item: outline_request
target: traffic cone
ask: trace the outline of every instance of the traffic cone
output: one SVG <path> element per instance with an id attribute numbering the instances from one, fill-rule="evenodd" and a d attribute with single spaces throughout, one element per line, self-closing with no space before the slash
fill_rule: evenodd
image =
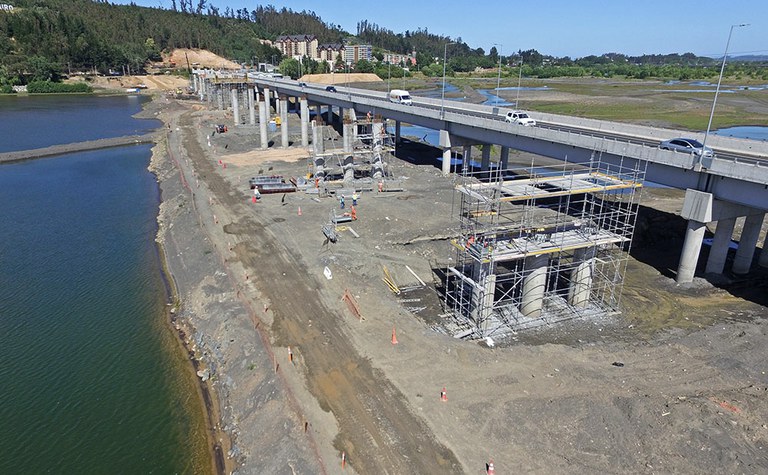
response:
<path id="1" fill-rule="evenodd" d="M 442 402 L 446 402 L 448 401 L 446 387 L 443 387 L 440 397 Z"/>
<path id="2" fill-rule="evenodd" d="M 257 203 L 257 200 L 255 196 L 253 196 L 252 199 L 252 203 Z"/>
<path id="3" fill-rule="evenodd" d="M 293 363 L 293 353 L 290 347 L 288 347 L 288 358 L 290 363 Z"/>
<path id="4" fill-rule="evenodd" d="M 393 325 L 392 334 L 392 338 L 391 343 L 394 345 L 398 344 L 398 341 L 396 335 L 396 330 L 394 326 Z"/>
<path id="5" fill-rule="evenodd" d="M 298 208 L 298 216 L 302 216 L 302 213 L 300 205 Z"/>
<path id="6" fill-rule="evenodd" d="M 341 461 L 341 468 L 344 469 L 346 464 L 346 456 L 345 452 L 342 452 Z"/>
<path id="7" fill-rule="evenodd" d="M 492 458 L 487 465 L 487 475 L 495 475 L 495 471 L 494 466 Z"/>

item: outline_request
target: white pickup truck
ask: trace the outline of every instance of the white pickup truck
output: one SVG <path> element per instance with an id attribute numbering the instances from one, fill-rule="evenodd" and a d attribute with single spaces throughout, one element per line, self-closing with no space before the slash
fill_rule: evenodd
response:
<path id="1" fill-rule="evenodd" d="M 530 117 L 527 113 L 520 111 L 511 111 L 506 113 L 505 121 L 509 123 L 514 123 L 518 125 L 529 126 L 536 126 L 536 121 Z"/>

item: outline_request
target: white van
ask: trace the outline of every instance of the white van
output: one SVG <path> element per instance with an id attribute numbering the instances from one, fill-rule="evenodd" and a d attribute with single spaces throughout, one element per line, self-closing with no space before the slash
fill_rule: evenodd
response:
<path id="1" fill-rule="evenodd" d="M 389 101 L 401 104 L 408 105 L 413 105 L 412 100 L 409 92 L 405 90 L 393 89 L 388 94 Z"/>

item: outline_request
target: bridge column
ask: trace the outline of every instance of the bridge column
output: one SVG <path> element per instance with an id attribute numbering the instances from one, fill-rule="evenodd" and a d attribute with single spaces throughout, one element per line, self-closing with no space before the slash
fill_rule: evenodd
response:
<path id="1" fill-rule="evenodd" d="M 492 145 L 490 144 L 483 144 L 482 154 L 481 171 L 485 172 L 489 171 L 490 167 L 490 157 Z"/>
<path id="2" fill-rule="evenodd" d="M 346 153 L 352 153 L 356 139 L 356 123 L 351 120 L 344 120 L 342 124 L 343 152 Z M 350 108 L 349 115 L 354 114 L 354 110 Z"/>
<path id="3" fill-rule="evenodd" d="M 577 308 L 582 308 L 586 307 L 589 301 L 590 294 L 593 278 L 593 268 L 594 264 L 595 248 L 577 249 L 574 255 L 574 268 L 571 273 L 571 277 L 568 298 L 569 304 Z"/>
<path id="4" fill-rule="evenodd" d="M 223 90 L 221 85 L 217 85 L 216 88 L 216 92 L 217 108 L 218 110 L 222 110 L 224 109 L 224 105 Z"/>
<path id="5" fill-rule="evenodd" d="M 679 264 L 677 272 L 676 281 L 679 284 L 692 282 L 694 276 L 703 239 L 706 230 L 705 223 L 694 220 L 689 220 Z"/>
<path id="6" fill-rule="evenodd" d="M 260 141 L 261 149 L 267 149 L 269 140 L 268 139 L 267 129 L 268 121 L 268 115 L 267 111 L 268 105 L 266 97 L 260 94 L 259 103 L 259 119 Z"/>
<path id="7" fill-rule="evenodd" d="M 307 99 L 305 95 L 300 98 L 300 110 L 301 132 L 302 147 L 308 147 L 309 143 L 308 131 L 309 119 L 309 112 L 308 108 Z"/>
<path id="8" fill-rule="evenodd" d="M 451 157 L 451 145 L 450 136 L 447 130 L 440 130 L 439 134 L 439 146 L 443 148 L 442 161 L 442 174 L 447 177 L 450 173 Z"/>
<path id="9" fill-rule="evenodd" d="M 732 271 L 737 274 L 745 274 L 749 272 L 754 255 L 755 250 L 765 213 L 749 215 L 745 218 L 738 249 L 735 256 Z"/>
<path id="10" fill-rule="evenodd" d="M 718 221 L 708 259 L 705 271 L 707 273 L 721 274 L 723 272 L 727 257 L 736 220 L 736 218 L 726 218 Z"/>
<path id="11" fill-rule="evenodd" d="M 524 278 L 520 311 L 524 317 L 535 318 L 540 317 L 543 304 L 543 298 L 546 290 L 548 257 L 545 255 L 538 255 L 525 258 L 525 265 L 527 274 Z"/>
<path id="12" fill-rule="evenodd" d="M 768 233 L 767 233 L 763 243 L 763 245 L 758 261 L 758 265 L 762 267 L 768 267 Z"/>
<path id="13" fill-rule="evenodd" d="M 247 90 L 248 103 L 249 111 L 249 125 L 256 125 L 255 106 L 255 85 L 248 85 Z"/>
<path id="14" fill-rule="evenodd" d="M 501 171 L 507 170 L 508 168 L 509 151 L 509 147 L 505 146 L 502 146 L 501 149 L 499 166 Z"/>
<path id="15" fill-rule="evenodd" d="M 287 102 L 287 98 L 285 95 L 281 95 L 279 98 L 281 125 L 280 124 L 281 132 L 281 144 L 282 148 L 288 148 L 289 144 L 288 131 L 288 119 Z"/>
<path id="16" fill-rule="evenodd" d="M 395 136 L 394 140 L 395 144 L 399 143 L 401 139 L 401 121 L 395 121 Z"/>
<path id="17" fill-rule="evenodd" d="M 270 116 L 271 112 L 271 95 L 270 91 L 268 87 L 264 87 L 263 89 L 263 93 L 266 104 L 266 112 L 268 117 Z"/>

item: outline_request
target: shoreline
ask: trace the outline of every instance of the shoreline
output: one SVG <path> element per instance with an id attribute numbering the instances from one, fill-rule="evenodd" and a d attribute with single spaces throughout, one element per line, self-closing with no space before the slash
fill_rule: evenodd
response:
<path id="1" fill-rule="evenodd" d="M 176 279 L 171 268 L 164 242 L 160 237 L 163 224 L 161 219 L 162 203 L 166 201 L 163 185 L 167 183 L 161 178 L 160 169 L 169 161 L 176 161 L 170 154 L 167 135 L 159 132 L 161 128 L 153 136 L 154 145 L 151 150 L 149 170 L 156 178 L 160 192 L 160 202 L 158 207 L 157 226 L 155 241 L 169 305 L 165 313 L 165 319 L 169 329 L 174 335 L 179 347 L 190 361 L 191 377 L 195 378 L 199 400 L 206 427 L 210 459 L 214 473 L 218 475 L 229 473 L 233 470 L 227 462 L 226 451 L 231 445 L 229 435 L 221 429 L 221 412 L 219 399 L 209 379 L 205 380 L 197 375 L 203 366 L 189 338 L 194 330 L 186 326 L 177 316 L 183 305 Z M 152 101 L 146 103 L 145 108 L 158 99 L 154 96 Z M 164 127 L 168 124 L 161 119 Z"/>

